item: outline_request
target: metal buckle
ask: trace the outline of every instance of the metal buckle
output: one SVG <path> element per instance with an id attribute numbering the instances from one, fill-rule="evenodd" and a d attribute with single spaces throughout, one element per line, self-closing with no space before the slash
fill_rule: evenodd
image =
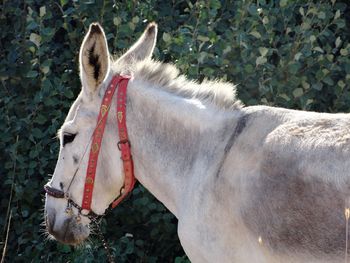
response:
<path id="1" fill-rule="evenodd" d="M 121 149 L 120 145 L 123 144 L 128 144 L 130 148 L 131 146 L 130 141 L 127 139 L 123 139 L 125 140 L 120 140 L 117 144 L 118 149 L 121 151 Z"/>

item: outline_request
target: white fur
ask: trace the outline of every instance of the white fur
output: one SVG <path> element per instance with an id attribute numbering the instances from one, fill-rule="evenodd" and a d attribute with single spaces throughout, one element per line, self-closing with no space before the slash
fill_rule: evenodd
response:
<path id="1" fill-rule="evenodd" d="M 60 140 L 65 133 L 77 133 L 75 140 L 60 149 L 57 165 L 51 183 L 57 189 L 62 182 L 66 188 L 72 178 L 75 169 L 79 169 L 69 192 L 72 199 L 80 205 L 82 198 L 82 194 L 88 158 L 88 152 L 84 154 L 90 143 L 102 97 L 107 85 L 114 74 L 127 71 L 133 77 L 128 86 L 127 123 L 135 166 L 135 177 L 179 219 L 178 231 L 182 246 L 192 262 L 335 262 L 342 261 L 342 255 L 327 255 L 320 251 L 320 257 L 308 252 L 308 247 L 299 251 L 288 248 L 280 253 L 279 246 L 284 248 L 282 242 L 274 247 L 268 243 L 269 236 L 261 236 L 250 229 L 244 216 L 245 213 L 254 215 L 254 210 L 249 207 L 250 201 L 255 194 L 254 185 L 262 175 L 261 166 L 268 154 L 281 151 L 291 158 L 293 148 L 290 143 L 294 139 L 294 144 L 301 143 L 300 150 L 312 147 L 317 151 L 317 157 L 322 158 L 327 154 L 327 150 L 321 150 L 322 142 L 317 139 L 317 132 L 300 141 L 297 136 L 305 136 L 306 132 L 296 130 L 309 129 L 310 133 L 314 132 L 313 119 L 330 119 L 339 118 L 348 123 L 350 116 L 309 113 L 260 106 L 242 108 L 241 104 L 235 97 L 235 88 L 231 84 L 207 81 L 201 84 L 188 81 L 173 66 L 149 60 L 156 38 L 156 28 L 153 34 L 148 34 L 149 27 L 135 46 L 109 69 L 106 79 L 94 93 L 89 94 L 82 92 L 74 103 L 60 132 Z M 117 142 L 117 130 L 115 106 L 113 101 L 109 115 L 98 164 L 92 206 L 94 212 L 101 215 L 118 194 L 124 179 Z M 55 231 L 65 231 L 63 224 L 68 217 L 64 212 L 67 201 L 46 196 L 45 212 L 48 218 L 55 218 L 53 227 Z M 312 179 L 318 176 L 333 183 L 326 161 L 315 166 L 309 165 L 305 168 Z M 242 116 L 254 116 L 248 127 L 242 126 L 243 132 L 235 137 L 232 148 L 225 154 L 225 150 L 238 126 Z M 74 244 L 78 243 L 87 237 L 89 220 L 84 218 L 81 225 L 85 231 L 70 230 L 76 233 Z M 343 168 L 337 171 L 337 182 L 346 182 L 350 165 L 348 157 L 346 164 L 336 163 Z M 337 136 L 347 140 L 347 134 L 338 129 Z M 79 166 L 72 161 L 75 154 L 81 161 Z M 311 121 L 309 126 L 302 124 L 302 120 Z M 266 225 L 262 221 L 260 228 L 262 233 Z M 142 46 L 147 47 L 148 52 L 133 54 L 146 49 Z M 329 142 L 334 142 L 334 136 L 330 135 Z M 318 175 L 313 174 L 315 168 Z"/>

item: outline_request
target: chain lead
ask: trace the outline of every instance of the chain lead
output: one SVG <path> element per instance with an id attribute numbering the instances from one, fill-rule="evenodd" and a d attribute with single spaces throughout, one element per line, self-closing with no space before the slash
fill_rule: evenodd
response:
<path id="1" fill-rule="evenodd" d="M 114 257 L 111 252 L 110 247 L 106 241 L 104 237 L 101 229 L 99 224 L 98 223 L 96 218 L 92 218 L 92 222 L 96 225 L 97 229 L 97 234 L 99 237 L 102 243 L 107 255 L 108 261 L 110 263 L 115 263 Z"/>

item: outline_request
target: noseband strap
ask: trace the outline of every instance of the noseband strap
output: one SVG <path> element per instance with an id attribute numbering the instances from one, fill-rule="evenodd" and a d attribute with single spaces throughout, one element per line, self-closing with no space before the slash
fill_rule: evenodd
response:
<path id="1" fill-rule="evenodd" d="M 45 192 L 50 196 L 57 198 L 63 198 L 65 197 L 65 193 L 62 191 L 57 189 L 50 186 L 49 183 L 44 186 L 44 188 Z"/>
<path id="2" fill-rule="evenodd" d="M 124 185 L 121 189 L 118 197 L 113 202 L 111 205 L 112 208 L 116 207 L 133 189 L 136 181 L 133 170 L 133 162 L 131 152 L 131 147 L 128 136 L 126 122 L 126 97 L 128 84 L 130 77 L 126 76 L 118 75 L 114 76 L 105 93 L 101 104 L 96 127 L 92 136 L 92 140 L 89 157 L 88 166 L 86 174 L 82 203 L 81 207 L 68 197 L 68 202 L 78 209 L 80 214 L 83 209 L 93 214 L 91 207 L 92 197 L 99 154 L 109 111 L 116 88 L 118 85 L 116 104 L 117 120 L 119 137 L 118 148 L 121 152 L 121 160 L 123 161 L 124 175 Z M 44 189 L 48 195 L 57 198 L 65 198 L 67 194 L 62 191 L 52 187 L 48 183 L 44 188 Z"/>

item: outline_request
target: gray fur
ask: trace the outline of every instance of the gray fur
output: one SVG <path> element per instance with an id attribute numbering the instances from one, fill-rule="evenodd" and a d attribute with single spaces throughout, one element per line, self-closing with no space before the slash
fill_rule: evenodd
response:
<path id="1" fill-rule="evenodd" d="M 241 101 L 236 98 L 236 86 L 230 83 L 217 80 L 213 81 L 209 80 L 205 80 L 200 84 L 194 81 L 189 81 L 185 76 L 180 74 L 179 70 L 174 65 L 151 60 L 144 60 L 137 63 L 132 68 L 128 69 L 130 73 L 153 85 L 155 85 L 168 92 L 187 98 L 197 98 L 205 103 L 213 104 L 222 109 L 234 109 L 241 108 L 243 105 Z M 122 72 L 122 68 L 119 68 L 119 63 L 115 63 L 114 68 L 115 73 Z"/>

